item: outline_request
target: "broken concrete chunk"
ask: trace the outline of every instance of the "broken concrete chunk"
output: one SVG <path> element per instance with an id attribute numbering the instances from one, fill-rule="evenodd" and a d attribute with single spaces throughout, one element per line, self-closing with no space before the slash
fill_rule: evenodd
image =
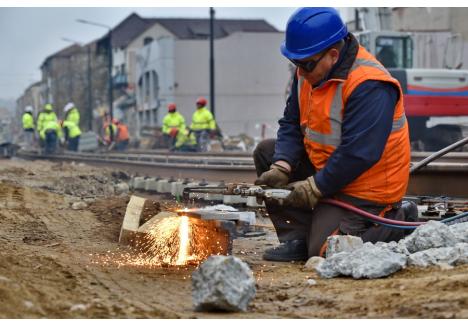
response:
<path id="1" fill-rule="evenodd" d="M 304 266 L 304 270 L 315 270 L 315 269 L 318 265 L 319 264 L 325 260 L 323 257 L 318 256 L 314 256 L 309 258 Z"/>
<path id="2" fill-rule="evenodd" d="M 436 221 L 430 221 L 416 228 L 414 232 L 405 238 L 400 240 L 406 247 L 410 253 L 413 253 L 433 248 L 450 247 L 454 246 L 457 242 L 457 238 L 447 225 Z"/>
<path id="3" fill-rule="evenodd" d="M 123 182 L 116 184 L 114 188 L 114 191 L 116 195 L 127 194 L 129 191 L 129 185 L 127 183 Z"/>
<path id="4" fill-rule="evenodd" d="M 468 264 L 468 243 L 459 243 L 454 247 L 457 248 L 459 251 L 459 257 L 455 263 L 457 265 L 464 264 Z"/>
<path id="5" fill-rule="evenodd" d="M 80 202 L 74 202 L 72 205 L 72 209 L 75 210 L 79 210 L 84 209 L 88 207 L 88 204 L 87 203 L 83 201 L 78 201 Z"/>
<path id="6" fill-rule="evenodd" d="M 383 249 L 387 249 L 393 252 L 406 255 L 410 255 L 410 253 L 402 241 L 398 242 L 393 241 L 386 243 L 388 242 L 382 242 L 378 241 L 380 242 L 375 243 L 375 246 L 379 247 Z"/>
<path id="7" fill-rule="evenodd" d="M 362 247 L 363 243 L 362 238 L 348 235 L 342 236 L 344 235 L 335 235 L 327 238 L 327 243 L 326 258 L 330 257 L 335 254 L 341 252 L 350 252 L 361 247 Z"/>
<path id="8" fill-rule="evenodd" d="M 457 238 L 458 242 L 463 242 L 468 243 L 468 222 L 463 222 L 465 223 L 460 223 L 454 224 L 449 226 L 449 228 Z"/>
<path id="9" fill-rule="evenodd" d="M 134 237 L 137 230 L 139 229 L 140 219 L 142 215 L 143 209 L 146 199 L 141 197 L 135 196 L 131 196 L 130 200 L 128 204 L 122 225 L 120 234 L 119 239 L 119 243 L 124 244 L 129 244 Z"/>
<path id="10" fill-rule="evenodd" d="M 218 310 L 235 312 L 240 311 L 246 311 L 249 303 L 254 297 L 256 292 L 255 285 L 255 280 L 249 266 L 238 258 L 233 256 L 210 256 L 199 268 L 192 273 L 192 296 L 194 307 L 196 311 L 214 311 Z"/>
<path id="11" fill-rule="evenodd" d="M 433 265 L 454 265 L 456 261 L 460 258 L 460 249 L 453 247 L 444 247 L 442 248 L 433 248 L 411 254 L 408 258 L 408 265 L 422 267 L 427 267 Z"/>
<path id="12" fill-rule="evenodd" d="M 154 216 L 153 217 L 138 228 L 138 232 L 147 233 L 155 227 L 158 223 L 158 221 L 164 218 L 177 216 L 177 214 L 173 212 L 163 211 Z"/>
<path id="13" fill-rule="evenodd" d="M 406 264 L 406 256 L 392 251 L 375 246 L 370 243 L 365 243 L 362 247 L 350 252 L 342 252 L 332 255 L 323 262 L 318 265 L 316 269 L 321 277 L 330 278 L 340 275 L 344 275 L 351 276 L 356 279 L 365 278 L 378 278 L 387 276 L 403 268 Z"/>

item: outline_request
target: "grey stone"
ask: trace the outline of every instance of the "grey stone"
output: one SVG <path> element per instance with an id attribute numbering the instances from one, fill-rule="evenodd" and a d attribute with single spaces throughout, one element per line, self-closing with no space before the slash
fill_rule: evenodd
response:
<path id="1" fill-rule="evenodd" d="M 413 266 L 423 267 L 427 267 L 433 265 L 441 265 L 445 264 L 450 265 L 454 265 L 456 261 L 460 258 L 460 249 L 453 247 L 444 247 L 442 248 L 433 248 L 411 254 L 408 258 L 408 265 Z"/>
<path id="2" fill-rule="evenodd" d="M 449 228 L 455 236 L 457 238 L 458 242 L 463 242 L 468 243 L 468 222 L 463 222 L 465 223 L 460 223 L 454 224 L 449 226 Z"/>
<path id="3" fill-rule="evenodd" d="M 127 183 L 123 182 L 116 184 L 114 188 L 115 188 L 114 190 L 116 195 L 125 194 L 127 194 L 129 191 L 129 185 Z"/>
<path id="4" fill-rule="evenodd" d="M 192 297 L 195 310 L 200 311 L 211 311 L 216 310 L 237 312 L 235 311 L 246 311 L 249 303 L 254 297 L 256 292 L 255 285 L 255 280 L 249 266 L 240 259 L 233 256 L 211 256 L 192 273 Z"/>
<path id="5" fill-rule="evenodd" d="M 356 279 L 365 278 L 378 278 L 387 276 L 405 267 L 407 259 L 405 255 L 397 253 L 387 249 L 381 248 L 370 243 L 365 243 L 362 247 L 350 252 L 341 252 L 331 256 L 317 266 L 316 270 L 321 277 L 330 278 L 342 275 L 351 276 Z"/>
<path id="6" fill-rule="evenodd" d="M 396 253 L 407 255 L 407 256 L 411 254 L 410 253 L 403 242 L 397 242 L 393 241 L 386 243 L 387 242 L 382 242 L 378 241 L 380 242 L 375 243 L 375 247 L 376 246 L 380 248 L 389 250 Z"/>
<path id="7" fill-rule="evenodd" d="M 73 203 L 71 208 L 74 210 L 79 210 L 84 209 L 88 207 L 88 204 L 87 203 L 83 201 L 78 201 L 80 202 L 75 202 Z"/>
<path id="8" fill-rule="evenodd" d="M 405 238 L 399 241 L 406 246 L 406 247 L 410 253 L 413 253 L 433 248 L 450 247 L 454 246 L 457 242 L 457 240 L 454 234 L 447 225 L 436 221 L 430 221 L 416 228 L 414 232 Z"/>
<path id="9" fill-rule="evenodd" d="M 330 257 L 335 254 L 341 252 L 350 252 L 363 246 L 362 238 L 348 235 L 342 236 L 344 235 L 335 235 L 327 238 L 327 243 L 326 258 Z"/>
<path id="10" fill-rule="evenodd" d="M 459 251 L 459 257 L 455 263 L 457 265 L 464 264 L 468 264 L 468 243 L 459 243 L 454 247 L 457 248 Z"/>
<path id="11" fill-rule="evenodd" d="M 304 266 L 304 270 L 315 270 L 315 269 L 319 264 L 325 260 L 323 257 L 318 256 L 314 256 L 309 258 Z"/>
<path id="12" fill-rule="evenodd" d="M 341 267 L 343 263 L 346 264 L 346 260 L 350 254 L 349 252 L 342 252 L 334 255 L 326 259 L 317 265 L 315 269 L 320 276 L 324 278 L 333 278 L 338 276 L 343 273 L 341 273 Z"/>

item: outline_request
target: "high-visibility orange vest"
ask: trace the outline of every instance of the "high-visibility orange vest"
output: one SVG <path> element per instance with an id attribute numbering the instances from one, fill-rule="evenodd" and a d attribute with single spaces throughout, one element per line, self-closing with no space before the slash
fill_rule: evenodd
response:
<path id="1" fill-rule="evenodd" d="M 328 159 L 341 142 L 341 126 L 347 101 L 354 89 L 363 82 L 369 80 L 377 80 L 391 83 L 398 87 L 400 94 L 394 113 L 392 129 L 380 160 L 368 170 L 340 191 L 345 194 L 378 203 L 387 204 L 395 203 L 401 200 L 406 191 L 409 177 L 410 157 L 410 148 L 408 126 L 405 115 L 403 103 L 403 93 L 398 81 L 392 77 L 386 69 L 368 52 L 360 46 L 354 63 L 350 70 L 346 79 L 331 79 L 313 89 L 308 81 L 298 75 L 298 90 L 301 128 L 304 135 L 304 144 L 310 160 L 318 172 L 326 165 Z M 379 111 L 379 106 L 374 108 Z"/>
<path id="2" fill-rule="evenodd" d="M 125 124 L 119 123 L 117 127 L 118 129 L 117 137 L 117 141 L 122 141 L 129 140 L 129 135 L 128 128 Z"/>

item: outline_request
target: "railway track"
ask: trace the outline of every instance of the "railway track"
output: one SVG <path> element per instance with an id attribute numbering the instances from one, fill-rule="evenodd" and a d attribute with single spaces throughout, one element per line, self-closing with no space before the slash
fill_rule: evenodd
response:
<path id="1" fill-rule="evenodd" d="M 111 167 L 128 171 L 133 174 L 152 176 L 203 179 L 208 181 L 245 182 L 252 183 L 256 176 L 254 164 L 251 154 L 238 152 L 232 153 L 172 153 L 161 151 L 149 151 L 134 150 L 124 153 L 105 152 L 101 153 L 81 153 L 67 152 L 46 156 L 35 152 L 19 151 L 17 157 L 30 160 L 42 159 L 58 161 L 68 161 L 85 162 L 91 165 Z M 411 175 L 410 182 L 407 193 L 411 195 L 450 196 L 468 198 L 468 153 L 457 152 L 448 154 Z M 420 161 L 432 153 L 412 152 L 412 163 Z"/>

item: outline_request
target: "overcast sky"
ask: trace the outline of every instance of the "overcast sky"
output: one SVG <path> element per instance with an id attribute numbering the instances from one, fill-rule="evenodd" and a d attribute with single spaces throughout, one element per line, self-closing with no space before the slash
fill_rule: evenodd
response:
<path id="1" fill-rule="evenodd" d="M 209 8 L 203 8 L 0 8 L 0 40 L 1 48 L 0 57 L 0 98 L 16 98 L 20 96 L 26 87 L 32 83 L 40 80 L 40 66 L 46 57 L 71 44 L 62 40 L 63 37 L 85 43 L 93 40 L 105 34 L 105 29 L 76 22 L 76 19 L 84 19 L 99 22 L 113 27 L 134 11 L 143 17 L 186 17 L 209 18 Z M 280 30 L 284 30 L 285 25 L 294 8 L 215 8 L 217 18 L 263 18 Z"/>

